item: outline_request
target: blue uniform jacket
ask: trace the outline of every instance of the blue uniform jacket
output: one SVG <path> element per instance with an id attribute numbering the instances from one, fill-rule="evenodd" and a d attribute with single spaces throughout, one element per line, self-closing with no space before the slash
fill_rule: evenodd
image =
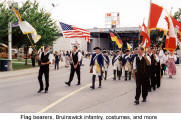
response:
<path id="1" fill-rule="evenodd" d="M 130 57 L 127 57 L 128 55 L 126 55 L 123 57 L 123 66 L 126 64 L 127 60 L 128 62 L 132 62 L 132 56 L 130 55 Z M 127 58 L 126 58 L 127 57 Z"/>
<path id="2" fill-rule="evenodd" d="M 94 54 L 93 54 L 91 59 L 90 66 L 93 66 L 95 64 L 95 60 L 97 60 L 98 64 L 102 67 L 104 67 L 104 58 L 102 54 L 101 53 L 97 55 L 96 53 Z M 95 59 L 95 57 L 96 57 L 96 58 Z"/>
<path id="3" fill-rule="evenodd" d="M 110 61 L 108 56 L 107 55 L 103 57 L 107 60 L 105 60 L 108 65 L 109 65 Z"/>
<path id="4" fill-rule="evenodd" d="M 112 64 L 113 66 L 116 61 L 117 60 L 122 61 L 122 57 L 120 56 L 119 55 L 118 59 L 116 59 L 117 55 L 114 55 L 113 59 L 112 60 Z"/>
<path id="5" fill-rule="evenodd" d="M 131 60 L 133 63 L 134 59 L 138 56 L 138 54 L 134 54 L 132 55 L 131 56 Z"/>

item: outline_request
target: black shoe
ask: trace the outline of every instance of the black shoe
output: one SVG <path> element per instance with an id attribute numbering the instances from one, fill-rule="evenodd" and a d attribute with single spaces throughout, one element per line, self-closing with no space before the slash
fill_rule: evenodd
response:
<path id="1" fill-rule="evenodd" d="M 106 80 L 106 78 L 103 79 Z"/>
<path id="2" fill-rule="evenodd" d="M 65 83 L 66 85 L 70 86 L 70 83 L 66 82 Z"/>
<path id="3" fill-rule="evenodd" d="M 97 87 L 100 88 L 101 88 L 101 86 Z"/>
<path id="4" fill-rule="evenodd" d="M 121 80 L 121 78 L 118 79 Z"/>
<path id="5" fill-rule="evenodd" d="M 140 101 L 136 100 L 134 101 L 135 105 L 138 105 L 140 103 L 138 102 Z"/>
<path id="6" fill-rule="evenodd" d="M 113 80 L 116 80 L 116 78 L 113 78 Z"/>
<path id="7" fill-rule="evenodd" d="M 148 91 L 148 92 L 152 92 L 150 88 Z"/>
<path id="8" fill-rule="evenodd" d="M 156 89 L 154 86 L 153 88 L 154 92 Z"/>
<path id="9" fill-rule="evenodd" d="M 48 93 L 48 89 L 47 91 L 46 89 L 44 93 Z"/>
<path id="10" fill-rule="evenodd" d="M 41 93 L 43 90 L 44 89 L 40 89 L 37 93 Z"/>
<path id="11" fill-rule="evenodd" d="M 90 87 L 90 88 L 95 89 L 95 87 L 91 86 Z"/>
<path id="12" fill-rule="evenodd" d="M 143 99 L 142 102 L 147 102 L 147 100 L 145 99 Z"/>
<path id="13" fill-rule="evenodd" d="M 78 85 L 82 85 L 79 83 L 75 84 Z"/>
<path id="14" fill-rule="evenodd" d="M 127 79 L 124 80 L 127 81 Z"/>

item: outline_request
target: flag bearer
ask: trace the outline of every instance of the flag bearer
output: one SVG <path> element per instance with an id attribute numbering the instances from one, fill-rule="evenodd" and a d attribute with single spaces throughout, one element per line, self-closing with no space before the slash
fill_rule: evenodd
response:
<path id="1" fill-rule="evenodd" d="M 156 81 L 157 77 L 156 79 L 157 71 L 157 66 L 159 62 L 159 58 L 156 53 L 156 49 L 153 49 L 152 54 L 150 58 L 151 58 L 151 71 L 150 69 L 151 73 L 151 88 L 154 90 L 156 90 L 156 83 L 157 79 Z"/>
<path id="2" fill-rule="evenodd" d="M 142 92 L 143 101 L 141 102 L 146 102 L 147 97 L 148 93 L 147 82 L 147 76 L 149 73 L 147 71 L 148 66 L 152 65 L 151 64 L 151 61 L 149 56 L 144 55 L 144 48 L 140 47 L 138 50 L 138 56 L 135 57 L 133 64 L 133 77 L 136 81 L 136 91 L 135 102 L 134 102 L 137 106 L 139 103 L 139 99 Z"/>
<path id="3" fill-rule="evenodd" d="M 113 80 L 116 80 L 116 72 L 119 80 L 121 79 L 122 71 L 122 56 L 120 51 L 116 51 L 116 56 L 115 54 L 112 60 L 113 70 L 114 77 Z"/>
<path id="4" fill-rule="evenodd" d="M 160 50 L 158 50 L 157 49 L 156 54 L 159 60 L 156 65 L 156 87 L 159 88 L 160 88 L 161 74 L 161 67 L 159 55 L 160 54 Z"/>
<path id="5" fill-rule="evenodd" d="M 69 79 L 69 81 L 64 83 L 69 86 L 70 86 L 74 76 L 75 71 L 76 72 L 78 79 L 78 81 L 77 85 L 80 85 L 81 84 L 80 77 L 80 62 L 82 58 L 82 56 L 80 52 L 78 51 L 78 47 L 75 45 L 73 48 L 73 50 L 70 56 L 71 62 L 70 60 L 71 69 Z"/>
<path id="6" fill-rule="evenodd" d="M 38 92 L 39 93 L 43 91 L 44 89 L 42 78 L 42 77 L 44 73 L 46 86 L 45 89 L 45 93 L 48 93 L 49 83 L 49 64 L 53 63 L 53 56 L 54 55 L 50 54 L 49 50 L 50 50 L 49 46 L 45 46 L 44 48 L 44 52 L 41 52 L 38 57 L 37 59 L 40 61 L 40 66 L 38 78 L 40 86 L 40 88 Z"/>
<path id="7" fill-rule="evenodd" d="M 108 79 L 107 78 L 107 74 L 110 61 L 106 51 L 105 49 L 103 52 L 103 54 L 105 65 L 104 69 L 105 75 L 104 80 Z"/>
<path id="8" fill-rule="evenodd" d="M 99 81 L 99 88 L 101 88 L 102 84 L 101 85 L 102 80 L 102 76 L 104 69 L 103 70 L 104 66 L 104 58 L 101 52 L 101 48 L 97 47 L 94 48 L 95 52 L 92 56 L 90 63 L 90 68 L 91 66 L 90 71 L 90 73 L 94 74 L 92 76 L 92 86 L 90 86 L 90 88 L 95 89 L 95 85 L 96 75 L 98 75 Z"/>
<path id="9" fill-rule="evenodd" d="M 129 75 L 129 80 L 131 80 L 132 66 L 132 56 L 130 55 L 130 51 L 128 50 L 126 50 L 126 53 L 124 57 L 123 58 L 123 64 L 125 71 L 125 81 L 127 81 L 128 73 Z"/>

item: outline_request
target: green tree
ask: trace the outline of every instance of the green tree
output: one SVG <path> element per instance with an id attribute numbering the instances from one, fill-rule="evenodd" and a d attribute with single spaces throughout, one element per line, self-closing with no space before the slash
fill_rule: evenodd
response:
<path id="1" fill-rule="evenodd" d="M 53 45 L 53 41 L 55 41 L 59 32 L 57 28 L 56 23 L 51 17 L 49 13 L 44 10 L 44 9 L 39 7 L 39 3 L 35 1 L 33 2 L 32 2 L 29 0 L 25 1 L 20 8 L 19 6 L 18 9 L 22 17 L 22 19 L 28 21 L 36 30 L 39 35 L 41 35 L 41 39 L 36 44 L 36 49 L 39 49 L 41 46 L 46 45 Z M 8 42 L 8 22 L 11 21 L 12 21 L 13 24 L 18 22 L 18 21 L 12 10 L 9 9 L 8 6 L 2 3 L 0 3 L 0 42 L 7 44 Z M 19 27 L 15 27 L 17 28 L 13 28 L 12 34 L 13 36 L 13 47 L 17 47 L 18 48 L 24 46 L 31 46 L 31 44 L 26 35 L 25 34 L 24 36 Z"/>
<path id="2" fill-rule="evenodd" d="M 178 11 L 174 13 L 174 18 L 177 19 L 180 23 L 181 21 L 181 9 L 180 7 Z"/>

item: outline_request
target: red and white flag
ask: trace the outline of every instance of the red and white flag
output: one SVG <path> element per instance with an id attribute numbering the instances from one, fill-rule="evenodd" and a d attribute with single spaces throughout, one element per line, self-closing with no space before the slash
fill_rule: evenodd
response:
<path id="1" fill-rule="evenodd" d="M 62 28 L 62 32 L 65 38 L 83 38 L 89 42 L 90 42 L 90 32 L 87 30 L 80 28 L 70 25 L 60 22 L 61 28 Z"/>
<path id="2" fill-rule="evenodd" d="M 141 28 L 141 36 L 143 37 L 141 45 L 143 48 L 147 48 L 151 45 L 151 41 L 149 35 L 147 33 L 148 31 L 146 25 L 145 26 L 144 21 Z"/>
<path id="3" fill-rule="evenodd" d="M 177 46 L 177 37 L 176 33 L 172 19 L 170 15 L 169 14 L 167 18 L 169 19 L 167 19 L 168 25 L 168 30 L 167 37 L 165 45 L 165 49 L 169 50 L 170 52 L 174 52 L 176 50 Z"/>
<path id="4" fill-rule="evenodd" d="M 163 11 L 163 8 L 160 6 L 153 3 L 151 3 L 150 10 L 149 24 L 148 28 L 151 29 L 156 28 L 158 23 Z"/>

